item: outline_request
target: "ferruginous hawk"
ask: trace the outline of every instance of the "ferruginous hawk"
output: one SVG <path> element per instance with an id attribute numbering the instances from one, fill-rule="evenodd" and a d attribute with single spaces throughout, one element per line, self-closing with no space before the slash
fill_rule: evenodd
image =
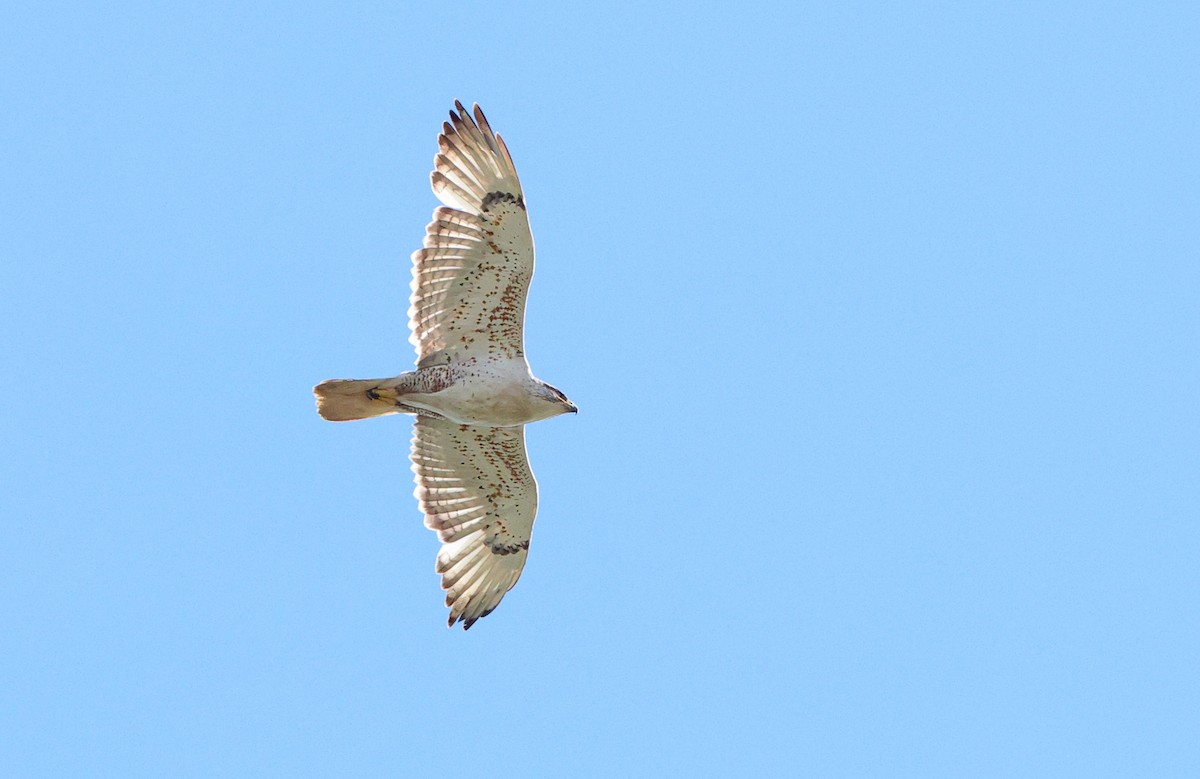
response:
<path id="1" fill-rule="evenodd" d="M 435 564 L 446 593 L 450 627 L 461 620 L 464 630 L 491 612 L 517 581 L 525 563 L 537 506 L 537 486 L 526 456 L 524 424 L 578 410 L 562 392 L 532 376 L 525 354 L 523 336 L 525 300 L 534 265 L 534 247 L 524 199 L 513 162 L 502 138 L 493 132 L 478 104 L 470 114 L 458 101 L 444 124 L 431 178 L 433 191 L 445 206 L 435 209 L 422 249 L 414 252 L 409 339 L 417 350 L 417 369 L 389 379 L 325 381 L 314 388 L 320 415 L 327 420 L 344 421 L 400 413 L 416 414 L 411 456 L 416 485 L 415 494 L 426 523 L 443 541 Z"/>

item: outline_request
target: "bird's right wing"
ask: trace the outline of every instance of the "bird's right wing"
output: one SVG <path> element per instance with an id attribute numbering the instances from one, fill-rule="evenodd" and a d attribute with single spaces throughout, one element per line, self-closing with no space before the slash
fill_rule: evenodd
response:
<path id="1" fill-rule="evenodd" d="M 492 611 L 520 577 L 526 558 L 537 508 L 537 486 L 526 456 L 523 427 L 484 427 L 461 425 L 440 419 L 416 418 L 411 455 L 416 484 L 415 493 L 427 527 L 436 531 L 444 544 L 437 557 L 436 571 L 442 575 L 451 626 L 462 620 L 465 630 Z"/>
<path id="2" fill-rule="evenodd" d="M 458 102 L 438 139 L 439 148 L 431 178 L 433 190 L 445 205 L 435 210 L 422 248 L 412 254 L 413 276 L 410 312 L 411 341 L 417 349 L 419 368 L 464 361 L 474 357 L 491 360 L 524 359 L 523 327 L 525 302 L 534 267 L 534 247 L 521 187 L 510 155 L 502 139 L 493 132 L 479 107 L 474 105 L 474 117 Z"/>

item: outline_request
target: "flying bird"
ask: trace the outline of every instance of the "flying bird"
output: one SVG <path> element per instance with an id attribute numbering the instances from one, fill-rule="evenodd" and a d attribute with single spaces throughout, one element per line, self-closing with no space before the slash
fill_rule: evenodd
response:
<path id="1" fill-rule="evenodd" d="M 526 562 L 537 506 L 537 487 L 526 453 L 524 425 L 578 409 L 561 391 L 532 376 L 524 348 L 524 308 L 534 265 L 534 246 L 523 193 L 509 150 L 476 104 L 469 113 L 458 100 L 439 136 L 431 187 L 443 206 L 435 209 L 421 249 L 414 252 L 409 315 L 410 339 L 417 352 L 416 369 L 387 379 L 325 381 L 314 388 L 319 414 L 328 421 L 346 421 L 399 413 L 416 415 L 410 457 L 416 485 L 414 493 L 427 527 L 437 532 L 442 542 L 436 563 L 449 610 L 448 627 L 460 621 L 465 629 L 492 612 L 517 581 Z"/>

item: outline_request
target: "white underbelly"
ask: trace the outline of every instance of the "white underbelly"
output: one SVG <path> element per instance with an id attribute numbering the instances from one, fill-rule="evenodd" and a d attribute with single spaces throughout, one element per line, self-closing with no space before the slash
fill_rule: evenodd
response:
<path id="1" fill-rule="evenodd" d="M 405 403 L 432 411 L 460 424 L 495 426 L 512 426 L 534 421 L 538 418 L 533 404 L 525 387 L 519 384 L 503 384 L 499 382 L 482 380 L 464 380 L 433 394 L 407 395 L 403 398 Z"/>

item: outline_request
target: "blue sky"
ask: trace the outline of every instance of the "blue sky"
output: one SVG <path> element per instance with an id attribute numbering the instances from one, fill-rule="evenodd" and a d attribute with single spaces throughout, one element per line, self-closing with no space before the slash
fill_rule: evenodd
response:
<path id="1" fill-rule="evenodd" d="M 1200 529 L 1200 184 L 1200 14 L 1192 4 L 949 3 L 523 4 L 9 4 L 0 14 L 0 343 L 10 403 L 0 419 L 0 773 L 9 776 L 1195 776 L 1200 774 Z M 526 573 L 499 609 L 468 632 L 448 630 L 433 561 L 437 545 L 412 501 L 405 418 L 333 426 L 317 418 L 309 388 L 325 378 L 392 375 L 412 366 L 405 314 L 410 261 L 435 202 L 427 183 L 438 128 L 455 98 L 480 102 L 515 154 L 540 251 L 526 325 L 533 369 L 580 404 L 581 414 L 536 424 L 527 433 L 542 506 Z"/>

